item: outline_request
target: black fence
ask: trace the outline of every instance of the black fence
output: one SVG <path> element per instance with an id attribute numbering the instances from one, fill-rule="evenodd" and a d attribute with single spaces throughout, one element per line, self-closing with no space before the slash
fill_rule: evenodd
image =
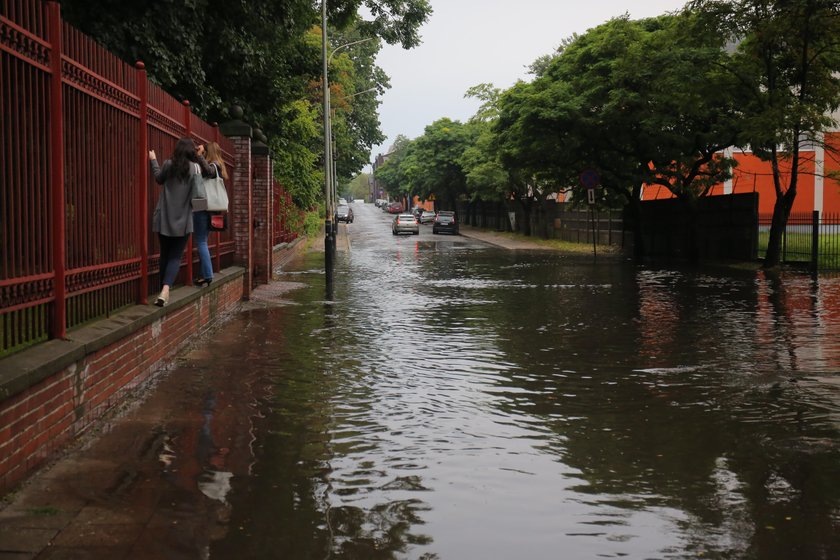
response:
<path id="1" fill-rule="evenodd" d="M 813 270 L 835 271 L 840 269 L 840 213 L 822 213 L 815 211 L 808 213 L 792 213 L 789 217 L 785 231 L 782 236 L 781 261 L 787 264 L 807 266 Z M 759 218 L 758 247 L 760 256 L 766 252 L 772 218 L 772 214 L 761 214 Z"/>

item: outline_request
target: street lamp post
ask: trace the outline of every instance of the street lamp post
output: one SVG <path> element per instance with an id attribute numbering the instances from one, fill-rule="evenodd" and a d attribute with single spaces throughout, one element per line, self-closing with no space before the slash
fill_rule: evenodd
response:
<path id="1" fill-rule="evenodd" d="M 327 0 L 322 0 L 321 12 L 322 36 L 322 83 L 324 131 L 324 167 L 325 217 L 325 262 L 327 289 L 330 294 L 332 290 L 333 274 L 336 241 L 337 225 L 334 221 L 337 194 L 336 171 L 332 146 L 331 99 L 328 76 L 329 63 L 333 55 L 341 49 L 374 39 L 370 37 L 350 42 L 337 47 L 328 55 L 327 18 Z"/>
<path id="2" fill-rule="evenodd" d="M 324 104 L 325 126 L 325 155 L 327 163 L 325 167 L 325 188 L 329 193 L 327 197 L 328 203 L 328 220 L 332 221 L 334 217 L 338 198 L 337 185 L 337 171 L 333 149 L 332 126 L 331 94 L 327 78 L 329 64 L 332 58 L 339 50 L 362 43 L 373 40 L 373 36 L 349 42 L 338 46 L 327 55 L 326 8 L 326 0 L 322 0 L 322 43 L 322 53 L 324 61 L 324 77 L 323 86 L 325 94 Z M 332 253 L 334 257 L 336 246 L 337 222 L 333 222 L 333 227 L 325 242 L 328 246 L 325 250 Z M 328 280 L 332 277 L 328 276 Z"/>
<path id="3" fill-rule="evenodd" d="M 333 201 L 338 201 L 338 186 L 336 144 L 335 140 L 332 137 L 332 120 L 335 115 L 336 111 L 331 109 L 330 118 L 330 145 L 332 166 L 331 169 L 331 178 L 333 182 Z M 350 95 L 342 96 L 342 100 L 348 100 L 360 95 L 372 92 L 378 91 L 378 87 L 373 87 Z M 370 40 L 369 38 L 342 45 L 334 50 L 330 57 L 340 48 Z M 329 95 L 331 107 L 331 92 Z M 337 230 L 338 225 L 336 222 L 335 226 Z"/>
<path id="4" fill-rule="evenodd" d="M 333 206 L 332 199 L 331 160 L 331 133 L 328 70 L 329 58 L 327 52 L 327 0 L 322 0 L 322 60 L 323 64 L 322 79 L 322 96 L 324 127 L 324 167 L 325 181 L 324 185 L 325 199 L 325 267 L 327 291 L 332 292 L 334 256 Z"/>

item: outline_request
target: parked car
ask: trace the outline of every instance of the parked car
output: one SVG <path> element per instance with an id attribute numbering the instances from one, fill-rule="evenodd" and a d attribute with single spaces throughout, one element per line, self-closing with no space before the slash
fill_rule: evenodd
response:
<path id="1" fill-rule="evenodd" d="M 426 210 L 421 213 L 419 220 L 421 224 L 429 223 L 433 223 L 436 215 L 433 211 Z"/>
<path id="2" fill-rule="evenodd" d="M 387 206 L 388 202 L 387 200 L 383 199 L 376 199 L 375 201 L 375 205 L 377 208 L 381 208 Z"/>
<path id="3" fill-rule="evenodd" d="M 414 235 L 419 235 L 419 223 L 415 217 L 411 214 L 405 213 L 399 213 L 394 219 L 392 223 L 392 234 L 397 235 L 400 233 L 410 233 Z"/>
<path id="4" fill-rule="evenodd" d="M 348 205 L 342 204 L 338 206 L 336 213 L 336 222 L 341 222 L 352 223 L 354 220 L 354 216 L 352 208 Z"/>
<path id="5" fill-rule="evenodd" d="M 385 208 L 388 213 L 391 214 L 398 214 L 402 212 L 402 204 L 399 202 L 392 202 Z"/>
<path id="6" fill-rule="evenodd" d="M 435 234 L 442 232 L 448 232 L 454 234 L 459 234 L 459 229 L 457 219 L 454 211 L 439 211 L 433 222 L 432 233 Z"/>

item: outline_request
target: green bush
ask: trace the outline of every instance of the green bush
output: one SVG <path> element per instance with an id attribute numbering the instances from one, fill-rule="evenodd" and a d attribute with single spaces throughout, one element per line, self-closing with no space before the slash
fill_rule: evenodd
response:
<path id="1" fill-rule="evenodd" d="M 321 214 L 318 210 L 314 210 L 306 212 L 304 222 L 304 232 L 307 237 L 314 237 L 319 233 L 323 220 Z"/>

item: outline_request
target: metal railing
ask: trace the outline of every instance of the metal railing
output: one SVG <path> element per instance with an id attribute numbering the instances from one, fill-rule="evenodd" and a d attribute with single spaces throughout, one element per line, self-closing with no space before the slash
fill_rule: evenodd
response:
<path id="1" fill-rule="evenodd" d="M 147 153 L 152 148 L 163 157 L 171 153 L 179 137 L 190 136 L 201 142 L 215 141 L 221 145 L 229 171 L 235 173 L 233 144 L 217 130 L 191 113 L 188 103 L 179 102 L 148 81 L 143 65 L 130 66 L 61 20 L 59 3 L 36 0 L 0 0 L 0 233 L 0 357 L 43 340 L 65 337 L 66 330 L 108 315 L 131 304 L 144 303 L 158 288 L 159 249 L 157 235 L 151 232 L 150 219 L 159 191 L 150 174 Z M 228 265 L 234 257 L 231 230 L 210 237 L 217 268 Z M 197 254 L 190 250 L 179 281 L 189 280 Z"/>
<path id="2" fill-rule="evenodd" d="M 800 264 L 815 270 L 833 271 L 840 270 L 840 213 L 822 213 L 815 211 L 802 213 L 791 213 L 781 240 L 781 262 L 788 264 Z M 766 252 L 772 220 L 772 214 L 759 214 L 758 250 L 760 255 Z"/>
<path id="3" fill-rule="evenodd" d="M 302 227 L 303 217 L 303 212 L 294 204 L 290 193 L 286 192 L 282 185 L 279 181 L 273 180 L 273 209 L 272 214 L 274 222 L 273 227 L 273 245 L 290 242 L 297 238 Z"/>

